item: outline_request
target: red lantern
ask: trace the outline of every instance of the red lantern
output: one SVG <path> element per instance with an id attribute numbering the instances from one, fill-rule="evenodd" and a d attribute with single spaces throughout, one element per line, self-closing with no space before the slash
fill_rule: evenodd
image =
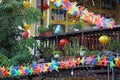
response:
<path id="1" fill-rule="evenodd" d="M 47 10 L 49 7 L 47 3 L 43 3 L 43 10 Z M 38 6 L 39 10 L 41 8 L 41 4 L 38 4 L 37 8 Z"/>
<path id="2" fill-rule="evenodd" d="M 65 46 L 68 42 L 68 40 L 66 39 L 61 39 L 59 43 L 61 47 L 62 46 Z"/>
<path id="3" fill-rule="evenodd" d="M 24 31 L 23 34 L 24 38 L 26 38 L 27 39 L 29 35 L 30 34 L 26 31 Z"/>
<path id="4" fill-rule="evenodd" d="M 49 7 L 47 3 L 44 3 L 43 6 L 43 10 L 47 10 Z"/>

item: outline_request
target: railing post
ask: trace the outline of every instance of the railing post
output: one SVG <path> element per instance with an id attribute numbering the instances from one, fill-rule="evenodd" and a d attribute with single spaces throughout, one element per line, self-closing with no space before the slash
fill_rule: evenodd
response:
<path id="1" fill-rule="evenodd" d="M 108 80 L 110 80 L 110 68 L 108 64 Z"/>
<path id="2" fill-rule="evenodd" d="M 82 31 L 82 45 L 84 45 L 83 40 L 84 42 L 83 38 L 84 40 L 84 33 Z"/>
<path id="3" fill-rule="evenodd" d="M 114 66 L 112 69 L 112 80 L 116 80 L 116 72 Z"/>

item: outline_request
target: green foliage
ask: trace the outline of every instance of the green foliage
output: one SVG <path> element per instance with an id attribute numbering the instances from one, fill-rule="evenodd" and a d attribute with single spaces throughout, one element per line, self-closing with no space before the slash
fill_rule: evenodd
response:
<path id="1" fill-rule="evenodd" d="M 53 46 L 45 47 L 44 49 L 44 43 L 42 42 L 39 43 L 41 44 L 37 46 L 37 51 L 38 49 L 39 53 L 42 57 L 46 57 L 50 58 L 52 55 L 53 50 Z"/>
<path id="2" fill-rule="evenodd" d="M 89 50 L 85 47 L 81 45 L 80 47 L 80 51 L 87 51 Z"/>
<path id="3" fill-rule="evenodd" d="M 0 54 L 0 66 L 7 66 L 8 64 L 8 58 L 4 55 L 1 53 Z"/>
<path id="4" fill-rule="evenodd" d="M 79 50 L 80 52 L 78 44 L 74 42 L 71 44 L 72 43 L 67 43 L 69 44 L 65 45 L 64 49 L 66 50 L 66 55 L 68 56 L 72 56 L 79 55 Z"/>
<path id="5" fill-rule="evenodd" d="M 85 51 L 85 54 L 83 55 L 95 55 L 99 54 L 99 51 L 98 50 L 92 51 L 88 51 L 90 50 L 86 47 L 82 45 L 80 47 L 79 43 L 79 39 L 77 37 L 73 39 L 75 40 L 71 43 L 67 43 L 69 44 L 65 45 L 64 49 L 66 50 L 66 54 L 67 56 L 71 56 L 80 55 L 80 51 Z"/>
<path id="6" fill-rule="evenodd" d="M 30 55 L 30 53 L 29 46 L 31 48 L 35 47 L 32 45 L 35 44 L 37 45 L 37 42 L 33 39 L 35 38 L 31 37 L 28 39 L 24 39 L 12 46 L 10 53 L 5 53 L 4 51 L 4 54 L 0 54 L 4 57 L 3 58 L 2 60 L 0 57 L 1 63 L 0 65 L 3 66 L 4 66 L 19 65 L 25 63 L 30 63 L 32 58 Z"/>
<path id="7" fill-rule="evenodd" d="M 10 65 L 8 65 L 9 67 L 12 63 L 12 65 L 21 65 L 25 63 L 25 64 L 30 63 L 31 63 L 31 59 L 32 59 L 29 52 L 27 50 L 26 53 L 24 52 L 20 54 L 21 53 L 16 54 L 15 56 L 11 58 L 9 62 L 10 62 Z"/>
<path id="8" fill-rule="evenodd" d="M 109 44 L 109 45 L 106 46 L 106 49 L 109 50 L 113 51 L 114 52 L 120 52 L 120 42 L 118 42 L 115 40 L 111 40 Z"/>
<path id="9" fill-rule="evenodd" d="M 48 28 L 51 33 L 55 32 L 54 31 L 54 27 L 53 24 L 49 24 Z"/>
<path id="10" fill-rule="evenodd" d="M 88 50 L 85 54 L 86 55 L 97 55 L 101 52 L 99 50 L 91 51 Z"/>
<path id="11" fill-rule="evenodd" d="M 82 27 L 80 23 L 77 23 L 73 25 L 73 29 L 83 30 L 82 29 Z"/>
<path id="12" fill-rule="evenodd" d="M 79 55 L 79 50 L 80 52 L 79 48 L 80 49 L 79 43 L 79 39 L 76 37 L 72 39 L 71 37 L 71 42 L 64 46 L 64 48 L 66 51 L 66 56 L 70 56 Z M 74 39 L 74 40 L 73 41 L 73 39 Z"/>
<path id="13" fill-rule="evenodd" d="M 21 26 L 23 29 L 23 24 L 24 22 L 32 24 L 32 23 L 36 23 L 38 20 L 38 19 L 42 17 L 42 16 L 39 10 L 38 10 L 33 7 L 32 7 L 28 9 L 27 9 L 23 6 L 23 2 L 22 1 L 24 0 L 2 0 L 2 3 L 0 3 L 0 34 L 1 32 L 0 37 L 0 52 L 2 57 L 0 59 L 0 66 L 18 65 L 24 63 L 29 63 L 31 61 L 31 57 L 29 48 L 33 48 L 33 44 L 37 44 L 33 37 L 31 37 L 28 39 L 24 39 L 21 34 L 24 31 L 20 29 L 19 28 L 18 26 Z M 21 40 L 19 41 L 15 39 L 19 36 L 21 37 Z M 5 58 L 4 60 L 2 59 Z"/>
<path id="14" fill-rule="evenodd" d="M 42 14 L 41 14 L 40 10 L 36 9 L 33 7 L 29 8 L 31 9 L 25 11 L 24 14 L 25 12 L 24 17 L 24 21 L 25 19 L 26 23 L 32 24 L 30 23 L 37 23 L 39 18 L 42 18 Z"/>
<path id="15" fill-rule="evenodd" d="M 45 26 L 41 25 L 38 29 L 39 33 L 43 33 L 42 34 L 46 33 L 47 29 Z"/>
<path id="16" fill-rule="evenodd" d="M 60 56 L 62 53 L 62 51 L 53 51 L 53 53 L 52 51 L 53 55 L 59 54 Z"/>

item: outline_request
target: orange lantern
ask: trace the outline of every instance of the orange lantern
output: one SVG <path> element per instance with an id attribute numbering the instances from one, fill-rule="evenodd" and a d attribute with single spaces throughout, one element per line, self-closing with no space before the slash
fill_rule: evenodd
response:
<path id="1" fill-rule="evenodd" d="M 108 36 L 104 35 L 102 36 L 100 36 L 99 41 L 101 44 L 107 44 L 110 40 L 110 38 Z"/>

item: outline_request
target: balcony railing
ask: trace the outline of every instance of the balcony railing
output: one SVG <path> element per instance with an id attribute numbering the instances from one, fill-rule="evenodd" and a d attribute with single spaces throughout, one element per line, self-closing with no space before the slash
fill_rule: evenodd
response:
<path id="1" fill-rule="evenodd" d="M 112 39 L 118 41 L 120 41 L 120 27 L 116 27 L 112 29 L 98 29 L 98 28 L 90 30 L 79 31 L 75 32 L 62 33 L 58 35 L 56 35 L 54 34 L 42 37 L 35 37 L 36 40 L 39 40 L 43 42 L 44 44 L 44 48 L 49 47 L 51 45 L 57 45 L 62 38 L 67 38 L 69 41 L 70 43 L 71 38 L 73 39 L 77 37 L 79 40 L 79 45 L 82 45 L 86 47 L 90 50 L 101 50 L 102 48 L 102 44 L 100 44 L 98 40 L 101 35 L 106 35 L 110 37 Z"/>

